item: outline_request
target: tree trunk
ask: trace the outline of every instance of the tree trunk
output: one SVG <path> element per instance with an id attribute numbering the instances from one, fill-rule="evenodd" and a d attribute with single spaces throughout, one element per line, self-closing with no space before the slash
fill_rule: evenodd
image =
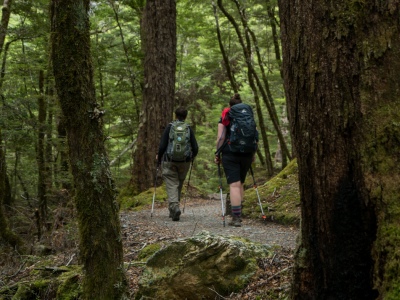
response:
<path id="1" fill-rule="evenodd" d="M 114 184 L 109 168 L 109 163 L 104 143 L 105 137 L 102 130 L 102 113 L 98 108 L 95 97 L 95 91 L 90 50 L 89 20 L 88 15 L 90 0 L 52 0 L 51 5 L 52 37 L 51 36 L 53 71 L 57 90 L 66 124 L 70 163 L 75 185 L 75 201 L 78 217 L 80 236 L 80 253 L 85 273 L 83 284 L 83 299 L 123 299 L 126 295 L 126 279 L 124 274 L 121 236 Z"/>
<path id="2" fill-rule="evenodd" d="M 217 11 L 217 7 L 214 2 L 213 0 L 212 2 L 214 16 L 216 24 L 216 30 L 218 42 L 222 57 L 223 57 L 224 64 L 226 71 L 228 77 L 231 85 L 231 87 L 234 92 L 234 93 L 238 93 L 239 89 L 233 72 L 232 71 L 230 62 L 224 46 L 222 40 L 222 38 L 219 23 L 218 15 Z"/>
<path id="3" fill-rule="evenodd" d="M 261 139 L 263 142 L 263 148 L 265 156 L 265 161 L 267 176 L 272 176 L 274 171 L 270 152 L 270 148 L 267 133 L 267 128 L 265 124 L 262 112 L 259 98 L 257 89 L 254 82 L 254 79 L 251 72 L 249 70 L 248 72 L 249 84 L 253 92 L 254 99 L 255 101 L 259 127 L 259 134 L 261 135 Z"/>
<path id="4" fill-rule="evenodd" d="M 0 27 L 0 53 L 2 52 L 4 43 L 7 33 L 8 26 L 11 13 L 12 0 L 4 0 L 3 3 L 2 11 L 2 15 Z"/>
<path id="5" fill-rule="evenodd" d="M 0 130 L 0 241 L 3 241 L 12 247 L 16 248 L 21 252 L 22 242 L 16 234 L 11 231 L 8 225 L 8 221 L 4 212 L 4 204 L 6 193 L 7 195 L 6 188 L 6 167 L 5 156 L 1 133 L 1 127 Z"/>
<path id="6" fill-rule="evenodd" d="M 361 4 L 353 1 L 335 1 L 335 5 L 323 0 L 312 1 L 280 0 L 280 9 L 284 72 L 286 94 L 293 138 L 297 151 L 302 212 L 301 241 L 296 254 L 292 295 L 293 299 L 397 299 L 400 283 L 398 250 L 400 231 L 398 224 L 400 213 L 398 198 L 400 191 L 400 132 L 398 123 L 400 110 L 399 91 L 400 66 L 399 1 L 365 1 Z"/>
<path id="7" fill-rule="evenodd" d="M 69 161 L 68 152 L 66 142 L 67 137 L 65 117 L 61 115 L 57 122 L 57 133 L 59 142 L 58 145 L 59 159 L 59 163 L 54 172 L 55 182 L 59 184 L 63 189 L 71 190 L 71 185 L 72 185 L 69 174 Z"/>
<path id="8" fill-rule="evenodd" d="M 0 235 L 1 239 L 13 247 L 21 248 L 22 243 L 18 236 L 11 231 L 8 226 L 8 221 L 4 213 L 3 208 L 4 203 L 12 199 L 7 199 L 8 195 L 10 195 L 9 184 L 6 165 L 5 150 L 3 144 L 1 133 L 1 126 L 0 129 Z M 6 38 L 11 11 L 12 0 L 4 0 L 2 9 L 2 13 L 0 27 L 0 54 L 2 53 L 4 43 Z M 2 86 L 2 80 L 4 76 L 2 71 L 1 73 L 0 88 L 1 90 Z M 6 55 L 4 55 L 3 64 L 4 66 L 5 64 Z M 0 95 L 4 94 L 0 90 Z"/>
<path id="9" fill-rule="evenodd" d="M 161 135 L 166 125 L 171 121 L 173 116 L 175 83 L 176 57 L 176 4 L 175 0 L 148 0 L 144 12 L 142 22 L 142 35 L 144 51 L 144 85 L 142 107 L 141 120 L 137 138 L 136 149 L 133 155 L 134 161 L 134 165 L 132 177 L 132 182 L 135 192 L 140 192 L 150 188 L 153 184 L 153 180 L 156 163 L 155 158 L 158 151 L 158 147 Z"/>
<path id="10" fill-rule="evenodd" d="M 42 225 L 46 222 L 47 217 L 46 180 L 46 174 L 45 151 L 45 133 L 46 111 L 46 106 L 44 94 L 44 72 L 42 69 L 39 74 L 39 85 L 38 108 L 38 140 L 37 153 L 38 175 L 38 195 L 40 218 Z"/>
<path id="11" fill-rule="evenodd" d="M 272 1 L 268 0 L 266 2 L 269 21 L 269 25 L 271 26 L 271 30 L 274 47 L 275 57 L 277 63 L 278 63 L 282 79 L 283 79 L 282 64 L 280 46 L 280 42 L 279 35 L 277 29 L 277 22 L 275 16 L 276 7 L 277 3 L 272 3 L 270 2 Z"/>
<path id="12" fill-rule="evenodd" d="M 122 29 L 122 26 L 119 20 L 119 14 L 114 0 L 108 0 L 108 1 L 110 5 L 113 10 L 116 22 L 118 27 L 125 56 L 127 68 L 128 68 L 129 76 L 131 87 L 131 91 L 135 106 L 135 110 L 137 114 L 135 122 L 136 121 L 137 122 L 139 118 L 139 108 L 135 85 L 136 79 L 129 54 L 128 49 L 128 47 L 125 41 L 125 38 L 124 33 Z"/>
<path id="13" fill-rule="evenodd" d="M 284 154 L 290 158 L 291 156 L 287 146 L 287 144 L 283 137 L 276 112 L 273 102 L 272 95 L 270 92 L 268 85 L 263 85 L 253 65 L 252 59 L 251 38 L 250 40 L 251 34 L 250 28 L 247 25 L 247 19 L 244 13 L 244 10 L 237 1 L 238 0 L 233 0 L 237 7 L 237 8 L 241 15 L 241 21 L 244 28 L 244 38 L 234 17 L 228 13 L 228 11 L 223 7 L 222 0 L 218 0 L 218 6 L 223 13 L 233 26 L 238 37 L 239 42 L 242 47 L 243 52 L 246 63 L 249 70 L 248 74 L 251 74 L 262 96 L 264 102 L 268 110 L 268 112 L 277 134 Z M 269 82 L 267 80 L 264 84 Z M 267 143 L 266 140 L 262 142 Z M 257 47 L 256 43 L 254 47 Z M 249 81 L 251 80 L 249 77 Z"/>
<path id="14" fill-rule="evenodd" d="M 45 154 L 46 170 L 46 189 L 48 192 L 53 190 L 53 174 L 54 176 L 53 168 L 54 164 L 53 151 L 53 124 L 55 104 L 54 87 L 54 82 L 47 77 L 46 98 L 48 99 L 47 104 L 47 117 L 46 140 Z"/>

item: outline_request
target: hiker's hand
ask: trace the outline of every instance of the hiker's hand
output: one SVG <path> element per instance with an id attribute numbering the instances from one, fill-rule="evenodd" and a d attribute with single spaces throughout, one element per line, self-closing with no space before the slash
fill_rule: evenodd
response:
<path id="1" fill-rule="evenodd" d="M 219 164 L 220 164 L 221 160 L 220 156 L 219 155 L 215 155 L 214 163 Z"/>

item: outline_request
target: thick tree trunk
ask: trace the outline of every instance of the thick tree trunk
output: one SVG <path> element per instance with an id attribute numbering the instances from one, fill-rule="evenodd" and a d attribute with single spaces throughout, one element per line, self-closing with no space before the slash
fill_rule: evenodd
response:
<path id="1" fill-rule="evenodd" d="M 293 139 L 297 151 L 302 209 L 301 242 L 297 251 L 292 295 L 294 299 L 389 299 L 397 299 L 400 283 L 400 264 L 398 256 L 400 211 L 398 202 L 400 171 L 400 131 L 398 126 L 400 107 L 400 66 L 399 1 L 377 1 L 368 0 L 359 5 L 353 1 L 335 1 L 335 5 L 321 0 L 314 1 L 280 0 L 281 27 L 285 84 Z"/>
<path id="2" fill-rule="evenodd" d="M 136 145 L 136 149 L 133 155 L 134 159 L 134 165 L 132 177 L 132 183 L 136 192 L 144 191 L 153 185 L 155 166 L 155 159 L 158 149 L 159 141 L 164 128 L 173 118 L 175 82 L 176 58 L 176 4 L 175 0 L 148 0 L 144 12 L 142 22 L 142 36 L 145 56 L 144 61 L 144 86 L 141 118 Z"/>
<path id="3" fill-rule="evenodd" d="M 83 288 L 83 299 L 122 299 L 126 294 L 126 282 L 123 265 L 123 255 L 118 210 L 115 198 L 116 194 L 112 177 L 110 173 L 108 159 L 104 143 L 105 137 L 102 130 L 101 112 L 96 104 L 92 65 L 90 53 L 89 18 L 88 20 L 89 0 L 52 0 L 51 5 L 52 35 L 52 53 L 53 71 L 62 110 L 65 117 L 69 150 L 70 165 L 74 179 L 75 189 L 75 200 L 78 216 L 80 235 L 80 253 L 85 272 Z"/>

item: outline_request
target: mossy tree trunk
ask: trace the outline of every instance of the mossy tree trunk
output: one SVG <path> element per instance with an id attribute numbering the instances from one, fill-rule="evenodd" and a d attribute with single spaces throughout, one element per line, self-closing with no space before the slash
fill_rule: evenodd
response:
<path id="1" fill-rule="evenodd" d="M 310 1 L 280 0 L 280 9 L 285 87 L 292 132 L 298 159 L 302 211 L 301 242 L 296 254 L 292 299 L 397 299 L 400 288 L 400 261 L 398 255 L 398 248 L 400 244 L 400 206 L 399 202 L 400 188 L 400 80 L 400 24 L 399 1 L 341 1 L 330 2 L 319 0 Z"/>
<path id="2" fill-rule="evenodd" d="M 101 111 L 96 104 L 90 48 L 89 21 L 88 15 L 90 0 L 52 0 L 51 5 L 51 18 L 52 34 L 51 38 L 53 71 L 55 79 L 56 87 L 65 121 L 69 151 L 70 164 L 74 180 L 75 194 L 75 201 L 78 217 L 80 236 L 80 258 L 85 271 L 83 287 L 83 299 L 122 299 L 126 292 L 126 281 L 123 265 L 123 256 L 120 227 L 117 204 L 115 200 L 116 194 L 112 177 L 109 168 L 109 163 L 104 143 L 105 137 L 102 130 Z"/>
<path id="3" fill-rule="evenodd" d="M 7 180 L 5 155 L 4 146 L 2 142 L 1 127 L 0 130 L 0 241 L 4 242 L 14 248 L 22 252 L 24 251 L 22 248 L 23 245 L 21 239 L 13 232 L 11 230 L 8 225 L 8 221 L 4 211 L 4 204 L 7 193 Z"/>
<path id="4" fill-rule="evenodd" d="M 7 173 L 5 153 L 5 147 L 2 140 L 1 127 L 0 128 L 0 238 L 8 244 L 17 249 L 22 251 L 22 242 L 16 234 L 9 229 L 7 217 L 4 212 L 4 205 L 7 201 L 11 205 L 11 196 L 10 186 Z M 7 33 L 8 26 L 11 13 L 12 0 L 4 0 L 2 8 L 2 12 L 0 24 L 0 53 L 2 53 L 5 40 Z M 0 88 L 2 88 L 1 81 L 0 83 Z M 6 57 L 4 54 L 4 58 Z"/>
<path id="5" fill-rule="evenodd" d="M 145 190 L 152 186 L 154 182 L 154 174 L 156 166 L 155 161 L 161 135 L 167 124 L 171 121 L 173 117 L 175 86 L 176 56 L 176 0 L 148 0 L 145 7 L 141 25 L 144 56 L 144 83 L 142 109 L 136 145 L 137 145 L 133 155 L 134 161 L 134 167 L 131 181 L 136 192 L 140 192 Z"/>

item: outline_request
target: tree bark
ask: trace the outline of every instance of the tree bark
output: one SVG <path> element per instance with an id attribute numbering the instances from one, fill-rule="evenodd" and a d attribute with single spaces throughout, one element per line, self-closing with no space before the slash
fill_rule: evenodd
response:
<path id="1" fill-rule="evenodd" d="M 269 19 L 269 25 L 271 26 L 271 30 L 274 47 L 275 57 L 276 61 L 278 64 L 280 71 L 280 73 L 283 80 L 282 64 L 280 46 L 280 42 L 279 35 L 277 29 L 277 22 L 275 16 L 276 7 L 277 3 L 272 3 L 270 2 L 272 1 L 268 0 L 266 2 L 267 7 L 267 11 Z"/>
<path id="2" fill-rule="evenodd" d="M 54 80 L 49 80 L 49 76 L 47 76 L 47 85 L 45 94 L 47 99 L 47 113 L 46 144 L 45 151 L 46 173 L 46 190 L 50 192 L 53 190 L 53 179 L 54 175 L 53 168 L 55 165 L 53 155 L 53 142 L 54 144 L 53 135 L 53 127 L 55 102 L 54 89 Z"/>
<path id="3" fill-rule="evenodd" d="M 0 53 L 2 52 L 5 39 L 6 38 L 9 21 L 11 14 L 12 0 L 4 0 L 3 3 L 2 11 L 2 15 L 0 29 Z"/>
<path id="4" fill-rule="evenodd" d="M 141 192 L 151 187 L 153 183 L 153 176 L 156 165 L 155 159 L 161 135 L 165 127 L 173 118 L 175 83 L 176 59 L 176 4 L 175 0 L 148 0 L 143 14 L 142 25 L 142 35 L 144 51 L 144 85 L 141 118 L 137 139 L 136 148 L 133 155 L 134 161 L 134 167 L 131 181 L 135 192 Z"/>
<path id="5" fill-rule="evenodd" d="M 283 66 L 291 129 L 298 159 L 302 214 L 301 231 L 301 241 L 297 251 L 292 294 L 292 299 L 397 299 L 400 283 L 398 250 L 400 231 L 398 224 L 400 213 L 398 200 L 400 172 L 400 132 L 398 124 L 400 108 L 400 66 L 399 1 L 365 1 L 361 4 L 353 1 L 335 1 L 335 5 L 323 0 L 311 1 L 279 0 L 283 51 Z"/>
<path id="6" fill-rule="evenodd" d="M 271 156 L 269 143 L 267 133 L 267 128 L 265 125 L 259 98 L 258 91 L 255 85 L 254 80 L 252 74 L 249 69 L 248 72 L 249 84 L 253 92 L 253 94 L 256 106 L 256 110 L 258 118 L 259 130 L 259 134 L 261 135 L 261 139 L 263 142 L 263 148 L 265 156 L 265 162 L 267 174 L 267 176 L 273 176 L 274 171 Z"/>
<path id="7" fill-rule="evenodd" d="M 40 69 L 39 76 L 39 85 L 38 108 L 38 136 L 37 153 L 38 175 L 37 191 L 38 195 L 40 218 L 42 224 L 46 223 L 47 215 L 47 209 L 46 175 L 45 150 L 45 133 L 46 111 L 46 106 L 44 94 L 44 71 Z"/>
<path id="8" fill-rule="evenodd" d="M 72 187 L 72 183 L 69 177 L 69 157 L 67 148 L 68 148 L 66 141 L 67 141 L 67 137 L 65 117 L 61 115 L 57 122 L 57 133 L 59 142 L 58 146 L 59 158 L 59 163 L 54 172 L 55 182 L 64 189 L 70 190 Z"/>
<path id="9" fill-rule="evenodd" d="M 0 235 L 1 239 L 13 247 L 15 247 L 21 250 L 22 242 L 16 234 L 12 232 L 8 226 L 8 221 L 6 216 L 3 211 L 4 203 L 9 200 L 5 198 L 10 194 L 9 183 L 7 187 L 8 178 L 6 165 L 5 150 L 3 144 L 1 132 L 1 126 L 0 129 Z M 12 0 L 4 0 L 2 10 L 2 14 L 0 26 L 0 55 L 2 52 L 4 43 L 7 33 L 8 26 L 11 13 Z M 4 76 L 2 71 L 0 83 L 0 89 L 2 88 L 2 80 Z M 4 55 L 3 63 L 5 64 L 6 55 Z M 0 95 L 3 93 L 0 90 Z"/>
<path id="10" fill-rule="evenodd" d="M 6 193 L 7 195 L 6 188 L 6 168 L 4 148 L 2 143 L 1 128 L 0 129 L 0 240 L 3 241 L 12 247 L 17 248 L 20 252 L 22 249 L 22 242 L 18 236 L 13 232 L 10 229 L 8 225 L 8 221 L 4 212 L 4 204 Z"/>
<path id="11" fill-rule="evenodd" d="M 102 130 L 102 113 L 96 104 L 92 64 L 90 54 L 89 20 L 88 15 L 90 0 L 52 0 L 51 5 L 51 23 L 52 34 L 51 38 L 53 70 L 56 86 L 66 124 L 70 163 L 75 185 L 75 202 L 77 210 L 80 234 L 80 259 L 83 265 L 85 273 L 83 284 L 83 299 L 123 299 L 126 295 L 126 279 L 124 274 L 121 235 L 114 183 L 109 168 L 109 163 L 104 143 L 105 137 Z"/>

